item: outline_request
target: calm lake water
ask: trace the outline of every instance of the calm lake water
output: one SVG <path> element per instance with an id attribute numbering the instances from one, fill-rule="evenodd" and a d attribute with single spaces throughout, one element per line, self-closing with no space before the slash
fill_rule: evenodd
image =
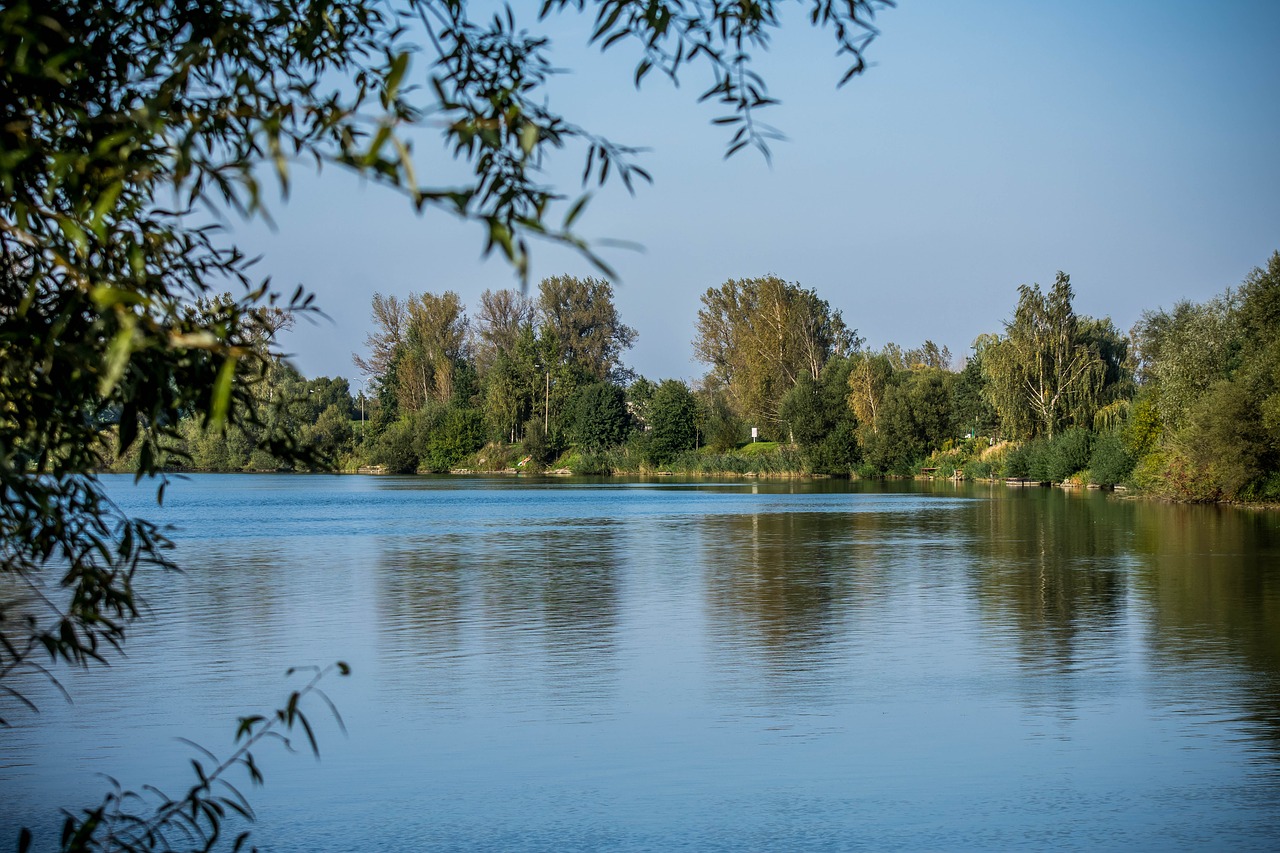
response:
<path id="1" fill-rule="evenodd" d="M 206 475 L 173 482 L 162 510 L 126 477 L 108 482 L 124 507 L 171 526 L 185 574 L 145 578 L 149 613 L 111 669 L 63 675 L 75 704 L 34 683 L 39 715 L 4 708 L 15 727 L 0 731 L 0 849 L 33 825 L 41 850 L 55 847 L 59 808 L 95 805 L 113 777 L 128 785 L 189 786 L 190 739 L 225 754 L 238 715 L 274 708 L 297 682 L 283 677 L 288 666 L 350 661 L 354 674 L 325 683 L 349 730 L 345 736 L 322 706 L 312 706 L 322 758 L 262 747 L 266 786 L 249 794 L 260 817 L 253 836 L 262 851 L 1188 849 L 1280 849 L 1280 514 L 1116 499 L 1099 493 L 943 484 L 559 481 L 464 478 Z"/>

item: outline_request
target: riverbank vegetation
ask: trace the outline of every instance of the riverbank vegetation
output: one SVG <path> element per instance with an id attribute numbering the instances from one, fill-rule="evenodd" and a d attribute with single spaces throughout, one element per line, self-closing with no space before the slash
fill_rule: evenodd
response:
<path id="1" fill-rule="evenodd" d="M 1076 313 L 1070 278 L 1060 272 L 1051 286 L 1022 285 L 1002 330 L 980 336 L 960 360 L 930 340 L 913 349 L 891 344 L 873 350 L 817 292 L 775 277 L 730 281 L 703 293 L 692 351 L 708 370 L 698 383 L 635 376 L 623 360 L 637 333 L 620 320 L 608 281 L 561 276 L 546 279 L 528 296 L 514 290 L 485 291 L 472 318 L 456 293 L 373 296 L 367 351 L 354 357 L 364 385 L 354 397 L 346 378 L 305 379 L 280 361 L 262 377 L 257 394 L 291 399 L 266 426 L 297 434 L 332 470 L 550 472 L 586 475 L 671 473 L 696 475 L 992 478 L 1132 490 L 1187 501 L 1280 501 L 1280 256 L 1278 252 L 1237 286 L 1202 304 L 1184 302 L 1147 312 L 1126 335 L 1110 321 Z M 211 470 L 274 470 L 283 466 L 240 428 L 211 433 L 187 423 L 177 450 L 187 466 Z"/>

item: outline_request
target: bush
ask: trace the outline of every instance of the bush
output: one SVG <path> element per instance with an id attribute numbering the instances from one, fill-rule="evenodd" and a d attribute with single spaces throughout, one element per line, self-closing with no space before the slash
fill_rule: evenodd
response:
<path id="1" fill-rule="evenodd" d="M 1008 478 L 1025 478 L 1030 476 L 1031 461 L 1030 442 L 1009 448 L 1004 455 L 1001 475 Z"/>
<path id="2" fill-rule="evenodd" d="M 474 409 L 462 409 L 450 407 L 432 417 L 422 446 L 421 465 L 434 472 L 446 472 L 485 445 L 485 430 L 483 413 Z"/>
<path id="3" fill-rule="evenodd" d="M 963 464 L 962 470 L 965 477 L 969 479 L 988 479 L 994 477 L 996 472 L 994 466 L 991 462 L 979 460 L 970 460 Z"/>
<path id="4" fill-rule="evenodd" d="M 525 453 L 537 467 L 545 466 L 554 457 L 554 449 L 549 440 L 542 419 L 536 417 L 526 421 L 522 445 Z"/>
<path id="5" fill-rule="evenodd" d="M 706 405 L 704 433 L 708 444 L 716 451 L 722 453 L 731 452 L 748 432 L 745 424 L 733 412 L 724 394 L 715 392 Z"/>
<path id="6" fill-rule="evenodd" d="M 817 445 L 807 450 L 809 468 L 812 472 L 847 476 L 860 461 L 861 455 L 856 433 L 856 426 L 848 420 L 841 420 Z"/>
<path id="7" fill-rule="evenodd" d="M 1050 450 L 1048 442 L 1041 440 L 1033 440 L 1026 445 L 1026 453 L 1027 477 L 1032 480 L 1043 483 L 1052 481 L 1050 470 Z"/>
<path id="8" fill-rule="evenodd" d="M 374 463 L 384 465 L 391 473 L 416 473 L 419 465 L 419 460 L 414 441 L 414 425 L 407 419 L 401 419 L 388 426 L 374 444 L 371 456 Z"/>
<path id="9" fill-rule="evenodd" d="M 1066 481 L 1073 475 L 1087 468 L 1090 463 L 1093 439 L 1093 434 L 1083 428 L 1075 427 L 1064 431 L 1051 440 L 1045 447 L 1042 461 L 1044 476 L 1038 479 L 1057 483 Z"/>
<path id="10" fill-rule="evenodd" d="M 1088 463 L 1090 482 L 1102 486 L 1114 486 L 1124 481 L 1133 472 L 1136 460 L 1129 452 L 1122 437 L 1113 432 L 1100 436 L 1096 441 Z"/>

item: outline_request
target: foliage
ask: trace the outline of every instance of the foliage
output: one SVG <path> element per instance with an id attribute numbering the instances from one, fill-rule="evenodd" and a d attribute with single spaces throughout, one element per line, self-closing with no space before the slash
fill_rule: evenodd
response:
<path id="1" fill-rule="evenodd" d="M 1010 446 L 1004 455 L 1000 473 L 1003 477 L 1014 478 L 1030 478 L 1040 446 L 1035 442 L 1029 441 Z"/>
<path id="2" fill-rule="evenodd" d="M 372 299 L 372 315 L 376 329 L 366 337 L 369 357 L 354 356 L 354 362 L 381 392 L 393 397 L 395 410 L 400 413 L 413 413 L 433 404 L 447 404 L 454 396 L 455 377 L 463 368 L 463 360 L 467 356 L 468 322 L 459 296 L 452 291 L 439 295 L 429 293 L 411 294 L 404 300 L 375 293 Z"/>
<path id="3" fill-rule="evenodd" d="M 785 433 L 790 441 L 804 447 L 812 446 L 820 442 L 830 428 L 830 413 L 823 399 L 822 389 L 814 379 L 805 374 L 800 377 L 794 386 L 783 397 L 779 407 L 779 416 L 785 427 Z"/>
<path id="4" fill-rule="evenodd" d="M 378 437 L 373 446 L 371 456 L 373 462 L 385 466 L 390 473 L 415 473 L 420 465 L 419 453 L 415 439 L 414 423 L 408 416 L 389 425 Z"/>
<path id="5" fill-rule="evenodd" d="M 548 341 L 548 362 L 563 367 L 567 375 L 591 381 L 625 383 L 631 376 L 621 363 L 622 353 L 633 345 L 636 337 L 635 330 L 621 322 L 613 298 L 613 288 L 609 282 L 591 277 L 583 279 L 563 275 L 545 278 L 540 282 L 537 311 L 541 333 Z"/>
<path id="6" fill-rule="evenodd" d="M 852 411 L 845 403 L 850 375 L 855 362 L 845 357 L 834 357 L 825 365 L 817 383 L 803 374 L 796 385 L 783 399 L 780 414 L 791 436 L 803 451 L 810 471 L 817 473 L 848 474 L 858 459 L 857 422 Z"/>
<path id="7" fill-rule="evenodd" d="M 586 451 L 595 452 L 624 443 L 632 425 L 632 419 L 627 409 L 624 389 L 608 382 L 596 382 L 581 387 L 571 401 L 572 419 L 571 437 L 574 444 Z"/>
<path id="8" fill-rule="evenodd" d="M 164 536 L 106 501 L 95 475 L 112 458 L 133 460 L 138 477 L 161 475 L 163 462 L 182 462 L 192 423 L 225 441 L 207 452 L 221 466 L 240 465 L 242 439 L 253 443 L 247 463 L 311 467 L 324 461 L 298 442 L 296 401 L 271 389 L 280 316 L 312 309 L 301 290 L 285 300 L 251 277 L 250 262 L 213 228 L 194 224 L 227 214 L 263 215 L 261 175 L 272 173 L 286 194 L 295 162 L 335 165 L 401 191 L 416 209 L 439 208 L 480 223 L 487 251 L 497 250 L 526 276 L 529 237 L 554 239 L 595 257 L 572 229 L 586 196 L 566 206 L 562 225 L 551 224 L 561 198 L 539 178 L 548 154 L 575 141 L 585 150 L 584 184 L 617 176 L 628 188 L 649 176 L 631 162 L 632 151 L 593 134 L 550 110 L 543 92 L 552 70 L 549 41 L 518 28 L 511 12 L 473 22 L 466 3 L 449 0 L 354 0 L 173 3 L 162 0 L 14 0 L 0 7 L 0 386 L 0 570 L 32 589 L 33 612 L 0 613 L 0 679 L 22 668 L 41 668 L 34 654 L 83 666 L 120 642 L 137 611 L 131 582 L 140 565 L 169 566 Z M 639 46 L 634 83 L 656 68 L 674 80 L 690 62 L 710 70 L 715 81 L 703 95 L 728 109 L 729 153 L 770 138 L 754 115 L 772 102 L 750 59 L 779 24 L 775 2 L 676 6 L 626 0 L 547 0 L 539 14 L 595 10 L 593 42 L 603 49 L 625 40 Z M 375 351 L 379 426 L 388 427 L 374 448 L 399 471 L 414 468 L 410 424 L 396 419 L 429 402 L 450 404 L 456 328 L 440 336 L 403 329 L 406 349 L 384 362 Z M 830 29 L 850 64 L 845 79 L 860 72 L 879 0 L 812 1 L 810 20 Z M 412 144 L 419 130 L 440 127 L 443 147 L 472 171 L 438 186 L 420 184 Z M 431 50 L 414 86 L 410 72 L 418 32 Z M 343 441 L 332 414 L 323 434 Z M 223 289 L 236 293 L 230 301 L 207 299 Z M 530 413 L 516 405 L 513 423 Z"/>
<path id="9" fill-rule="evenodd" d="M 710 390 L 703 388 L 697 396 L 699 403 L 699 416 L 701 420 L 701 430 L 709 447 L 717 453 L 727 452 L 737 446 L 748 434 L 746 425 L 734 411 L 730 403 L 727 393 L 719 389 Z"/>
<path id="10" fill-rule="evenodd" d="M 1175 430 L 1182 426 L 1189 412 L 1207 385 L 1229 376 L 1237 360 L 1241 344 L 1238 319 L 1238 294 L 1229 291 L 1222 296 L 1199 305 L 1185 301 L 1177 303 L 1171 311 L 1145 312 L 1136 330 L 1140 344 L 1143 383 L 1155 393 L 1161 421 Z"/>
<path id="11" fill-rule="evenodd" d="M 318 698 L 329 709 L 340 728 L 344 726 L 335 706 L 318 686 L 323 678 L 335 671 L 343 677 L 351 673 L 349 665 L 339 662 L 323 669 L 305 668 L 314 674 L 303 687 L 290 693 L 285 705 L 269 714 L 241 717 L 235 735 L 236 748 L 225 760 L 192 743 L 213 765 L 208 767 L 201 758 L 191 760 L 196 779 L 184 795 L 172 798 L 152 786 L 141 792 L 124 790 L 117 784 L 99 805 L 65 817 L 60 848 L 65 853 L 85 853 L 98 850 L 125 853 L 173 849 L 211 850 L 237 821 L 252 823 L 255 813 L 242 792 L 227 778 L 233 769 L 244 768 L 252 785 L 262 785 L 264 777 L 254 752 L 264 740 L 276 739 L 292 750 L 289 734 L 301 729 L 311 753 L 319 758 L 319 749 L 314 727 L 303 703 Z M 33 841 L 32 835 L 24 829 L 17 848 L 24 852 Z M 242 830 L 233 841 L 233 849 L 241 849 L 249 833 Z"/>
<path id="12" fill-rule="evenodd" d="M 1006 336 L 983 352 L 983 366 L 992 403 L 1008 433 L 1015 437 L 1051 436 L 1067 426 L 1091 424 L 1094 410 L 1106 403 L 1107 378 L 1119 375 L 1119 367 L 1108 363 L 1124 352 L 1107 320 L 1101 323 L 1077 316 L 1071 304 L 1073 295 L 1068 275 L 1059 271 L 1054 285 L 1046 295 L 1037 285 L 1020 287 L 1018 304 L 1012 320 L 1006 324 Z"/>
<path id="13" fill-rule="evenodd" d="M 1080 427 L 1074 427 L 1063 431 L 1048 441 L 1044 453 L 1044 480 L 1056 483 L 1065 482 L 1073 475 L 1085 470 L 1088 466 L 1091 458 L 1093 439 L 1092 432 Z"/>
<path id="14" fill-rule="evenodd" d="M 878 471 L 896 474 L 907 474 L 934 448 L 940 446 L 950 434 L 953 419 L 950 404 L 950 386 L 955 375 L 936 368 L 924 368 L 908 372 L 886 388 L 878 417 L 881 429 L 869 436 L 863 435 L 866 458 Z"/>
<path id="15" fill-rule="evenodd" d="M 883 353 L 864 352 L 855 354 L 847 382 L 849 387 L 848 403 L 862 427 L 873 435 L 879 432 L 879 419 L 886 391 L 894 377 L 895 368 L 890 357 Z"/>
<path id="16" fill-rule="evenodd" d="M 476 333 L 475 360 L 481 372 L 487 372 L 503 357 L 510 358 L 520 345 L 523 335 L 534 326 L 535 308 L 533 301 L 520 292 L 509 289 L 494 291 L 486 289 L 481 295 L 474 328 Z"/>
<path id="17" fill-rule="evenodd" d="M 970 357 L 952 385 L 953 432 L 958 435 L 967 433 L 975 436 L 993 436 L 999 433 L 999 417 L 990 400 L 986 377 L 983 371 L 983 354 L 975 348 L 975 355 Z"/>
<path id="18" fill-rule="evenodd" d="M 697 407 L 693 394 L 683 382 L 676 380 L 663 380 L 653 393 L 649 406 L 649 430 L 644 450 L 647 461 L 655 465 L 667 465 L 682 453 L 695 449 L 698 435 L 696 419 Z"/>
<path id="19" fill-rule="evenodd" d="M 418 449 L 419 466 L 433 472 L 446 472 L 482 447 L 486 441 L 483 415 L 478 410 L 451 406 L 431 408 L 420 413 L 415 419 L 414 439 Z"/>
<path id="20" fill-rule="evenodd" d="M 693 344 L 696 359 L 710 366 L 707 385 L 725 390 L 736 414 L 773 434 L 780 434 L 781 424 L 779 409 L 783 398 L 803 374 L 816 381 L 829 357 L 845 355 L 859 343 L 855 333 L 847 329 L 839 312 L 811 291 L 772 275 L 763 278 L 728 281 L 719 288 L 710 288 L 702 295 Z"/>
<path id="21" fill-rule="evenodd" d="M 649 407 L 658 386 L 650 380 L 642 376 L 635 379 L 626 389 L 626 396 L 628 408 L 642 427 L 647 426 L 650 416 Z"/>
<path id="22" fill-rule="evenodd" d="M 426 293 L 410 296 L 406 306 L 405 334 L 398 353 L 398 394 L 401 411 L 416 411 L 432 403 L 448 404 L 454 396 L 454 378 L 466 353 L 468 321 L 458 294 L 448 291 L 441 295 Z"/>
<path id="23" fill-rule="evenodd" d="M 1097 437 L 1088 464 L 1090 482 L 1102 486 L 1115 486 L 1128 480 L 1132 473 L 1135 465 L 1135 460 L 1128 450 L 1124 441 L 1117 432 L 1107 432 Z"/>
<path id="24" fill-rule="evenodd" d="M 525 452 L 535 465 L 542 466 L 550 462 L 555 456 L 555 449 L 547 434 L 542 420 L 536 417 L 531 419 L 525 424 L 523 441 L 522 445 Z"/>
<path id="25" fill-rule="evenodd" d="M 541 359 L 532 325 L 527 323 L 518 330 L 512 350 L 499 352 L 490 368 L 481 376 L 483 406 L 492 436 L 515 442 L 520 437 L 522 425 L 531 418 L 545 397 L 540 393 L 543 389 Z"/>
<path id="26" fill-rule="evenodd" d="M 1125 438 L 1139 457 L 1133 477 L 1145 489 L 1183 500 L 1275 500 L 1276 473 L 1280 470 L 1280 313 L 1273 307 L 1280 290 L 1280 253 L 1273 253 L 1266 267 L 1253 270 L 1239 288 L 1201 305 L 1180 302 L 1171 312 L 1147 312 L 1137 331 L 1142 360 L 1143 391 L 1136 403 Z"/>

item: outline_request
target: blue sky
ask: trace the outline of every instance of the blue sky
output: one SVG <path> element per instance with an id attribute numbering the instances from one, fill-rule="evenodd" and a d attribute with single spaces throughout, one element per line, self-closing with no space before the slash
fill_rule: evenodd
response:
<path id="1" fill-rule="evenodd" d="M 872 346 L 936 341 L 960 356 L 979 333 L 1001 331 L 1023 283 L 1051 284 L 1058 269 L 1071 274 L 1079 312 L 1110 317 L 1125 331 L 1148 309 L 1212 297 L 1263 263 L 1280 244 L 1280 3 L 1230 0 L 1209 4 L 1179 0 L 905 1 L 877 17 L 882 33 L 870 49 L 871 71 L 836 90 L 843 66 L 829 37 L 792 13 L 757 66 L 782 104 L 762 116 L 789 138 L 773 146 L 773 164 L 748 151 L 724 161 L 725 133 L 709 124 L 717 109 L 695 102 L 707 79 L 692 67 L 678 89 L 652 74 L 639 93 L 630 83 L 636 55 L 623 44 L 603 56 L 585 46 L 590 21 L 570 16 L 543 27 L 554 39 L 557 63 L 572 70 L 551 86 L 552 105 L 576 121 L 617 141 L 651 148 L 640 161 L 655 177 L 632 198 L 617 184 L 598 192 L 579 226 L 586 237 L 635 240 L 644 251 L 609 250 L 621 318 L 640 333 L 627 362 L 650 379 L 700 377 L 690 344 L 700 293 L 729 279 L 774 274 L 819 291 Z M 483 291 L 517 283 L 500 259 L 481 260 L 482 232 L 441 212 L 415 216 L 402 198 L 329 169 L 318 178 L 300 174 L 288 202 L 273 205 L 274 231 L 257 222 L 236 226 L 236 238 L 281 290 L 303 283 L 333 320 L 300 324 L 283 342 L 304 374 L 357 376 L 350 354 L 362 350 L 372 294 L 455 290 L 472 309 Z M 596 274 L 587 261 L 554 246 L 537 245 L 532 276 Z M 548 177 L 570 194 L 577 190 L 581 161 L 568 152 L 548 168 Z M 424 173 L 453 168 L 426 138 L 418 147 Z"/>

